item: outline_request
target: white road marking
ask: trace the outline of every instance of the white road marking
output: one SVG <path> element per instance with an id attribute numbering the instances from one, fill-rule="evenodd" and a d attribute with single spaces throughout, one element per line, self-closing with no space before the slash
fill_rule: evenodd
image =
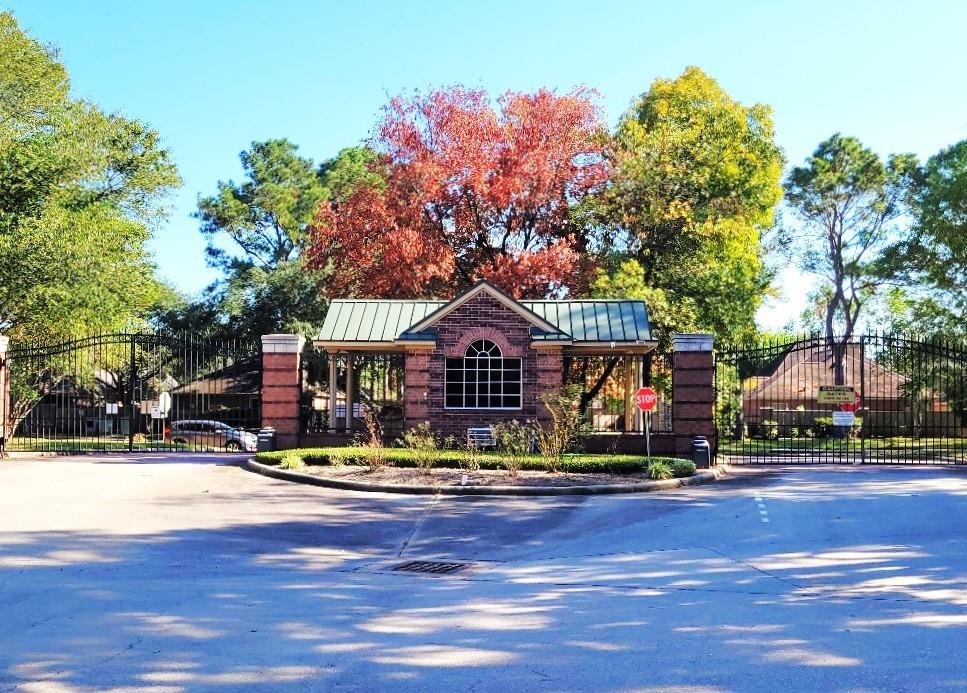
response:
<path id="1" fill-rule="evenodd" d="M 755 496 L 755 500 L 758 508 L 759 508 L 760 520 L 764 523 L 769 523 L 770 519 L 768 516 L 768 511 L 762 497 L 760 496 Z"/>

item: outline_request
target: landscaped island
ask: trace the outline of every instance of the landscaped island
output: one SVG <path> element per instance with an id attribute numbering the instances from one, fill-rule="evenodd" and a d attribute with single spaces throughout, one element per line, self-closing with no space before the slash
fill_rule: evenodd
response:
<path id="1" fill-rule="evenodd" d="M 650 461 L 643 456 L 574 453 L 564 456 L 559 463 L 550 462 L 544 455 L 533 453 L 510 454 L 499 452 L 439 449 L 431 452 L 405 448 L 377 448 L 356 446 L 352 447 L 300 449 L 257 453 L 255 462 L 327 478 L 370 482 L 376 484 L 411 484 L 441 486 L 461 485 L 468 486 L 494 485 L 551 486 L 618 484 L 693 476 L 697 472 L 694 463 L 688 460 L 653 456 Z"/>

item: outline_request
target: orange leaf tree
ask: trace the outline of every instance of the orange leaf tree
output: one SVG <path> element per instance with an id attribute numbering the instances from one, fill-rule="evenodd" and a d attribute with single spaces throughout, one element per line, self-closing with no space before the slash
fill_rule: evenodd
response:
<path id="1" fill-rule="evenodd" d="M 323 290 L 330 296 L 402 297 L 448 296 L 480 278 L 488 279 L 515 297 L 542 297 L 585 288 L 589 269 L 587 228 L 575 217 L 574 206 L 604 183 L 608 174 L 602 154 L 605 132 L 591 94 L 583 88 L 562 96 L 543 89 L 531 94 L 508 92 L 498 99 L 496 111 L 484 91 L 454 88 L 392 99 L 386 107 L 371 144 L 382 156 L 373 164 L 382 173 L 343 200 L 325 203 L 317 214 L 307 254 L 313 266 L 329 269 Z"/>

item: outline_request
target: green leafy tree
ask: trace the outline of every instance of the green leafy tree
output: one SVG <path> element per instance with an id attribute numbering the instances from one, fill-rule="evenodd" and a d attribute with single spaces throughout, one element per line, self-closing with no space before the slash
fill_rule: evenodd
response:
<path id="1" fill-rule="evenodd" d="M 54 51 L 23 33 L 10 13 L 0 13 L 0 328 L 16 340 L 59 339 L 118 328 L 140 318 L 161 294 L 145 244 L 155 223 L 165 215 L 160 200 L 179 180 L 167 150 L 160 147 L 157 133 L 136 120 L 105 114 L 92 104 L 69 98 L 69 80 Z"/>
<path id="2" fill-rule="evenodd" d="M 165 216 L 161 200 L 180 181 L 167 150 L 160 146 L 158 134 L 139 121 L 103 112 L 90 102 L 70 98 L 68 76 L 55 51 L 24 34 L 10 13 L 0 13 L 0 329 L 18 344 L 59 341 L 138 325 L 167 291 L 155 278 L 154 267 L 145 245 L 155 224 Z M 52 360 L 46 374 L 13 370 L 13 421 L 62 378 Z"/>
<path id="3" fill-rule="evenodd" d="M 180 302 L 157 314 L 160 323 L 252 338 L 279 331 L 309 334 L 323 321 L 326 308 L 318 289 L 326 272 L 308 268 L 302 255 L 308 229 L 320 202 L 344 199 L 362 182 L 379 186 L 380 179 L 372 165 L 376 156 L 366 148 L 348 148 L 317 167 L 310 158 L 299 156 L 297 146 L 283 138 L 255 143 L 240 155 L 246 179 L 241 182 L 219 182 L 216 195 L 200 199 L 196 216 L 208 241 L 207 253 L 210 264 L 222 270 L 225 277 L 208 289 L 201 302 Z"/>
<path id="4" fill-rule="evenodd" d="M 944 335 L 961 339 L 967 336 L 967 212 L 967 139 L 944 149 L 929 159 L 914 178 L 910 198 L 913 222 L 905 235 L 888 250 L 881 265 L 881 275 L 897 278 L 905 288 L 892 294 L 887 314 L 892 324 L 932 336 Z"/>
<path id="5" fill-rule="evenodd" d="M 605 225 L 605 246 L 617 249 L 596 281 L 597 291 L 620 291 L 620 285 L 633 277 L 633 284 L 651 306 L 657 328 L 667 336 L 671 332 L 698 329 L 712 330 L 724 342 L 733 342 L 755 332 L 754 315 L 771 280 L 762 260 L 761 238 L 773 225 L 776 206 L 781 198 L 780 180 L 783 157 L 774 140 L 771 110 L 760 104 L 747 107 L 731 98 L 712 78 L 693 66 L 675 80 L 658 80 L 635 102 L 619 123 L 609 154 L 613 168 L 611 184 L 597 203 L 597 212 Z M 630 260 L 641 268 L 640 274 L 626 261 Z"/>
<path id="6" fill-rule="evenodd" d="M 883 254 L 891 238 L 892 224 L 904 211 L 904 202 L 917 163 L 911 155 L 892 155 L 885 165 L 878 156 L 855 138 L 836 134 L 820 144 L 802 166 L 792 169 L 786 181 L 786 199 L 802 222 L 802 266 L 805 271 L 818 275 L 823 283 L 819 295 L 825 299 L 823 322 L 827 339 L 840 338 L 835 346 L 833 365 L 837 384 L 843 384 L 843 349 L 853 334 L 863 307 L 871 298 L 882 279 L 880 270 Z"/>

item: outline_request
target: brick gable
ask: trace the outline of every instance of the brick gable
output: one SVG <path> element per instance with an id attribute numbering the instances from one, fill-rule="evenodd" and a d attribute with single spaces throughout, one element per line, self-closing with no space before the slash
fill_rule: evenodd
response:
<path id="1" fill-rule="evenodd" d="M 483 426 L 514 419 L 521 421 L 545 420 L 547 411 L 538 398 L 541 391 L 560 386 L 562 376 L 560 352 L 539 353 L 531 347 L 530 330 L 532 324 L 486 293 L 481 293 L 435 323 L 438 342 L 432 351 L 408 351 L 406 361 L 406 426 L 410 427 L 429 420 L 434 429 L 445 435 L 452 435 L 462 442 L 469 427 Z M 497 343 L 505 357 L 520 357 L 522 361 L 522 407 L 518 410 L 447 410 L 444 405 L 445 381 L 445 358 L 462 357 L 468 345 L 476 339 L 488 339 Z"/>

